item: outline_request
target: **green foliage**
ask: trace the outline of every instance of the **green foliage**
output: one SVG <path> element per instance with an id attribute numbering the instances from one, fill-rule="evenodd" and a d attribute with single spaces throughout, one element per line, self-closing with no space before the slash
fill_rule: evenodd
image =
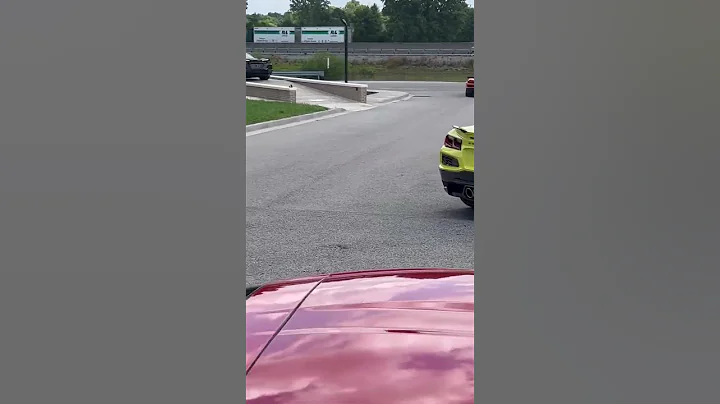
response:
<path id="1" fill-rule="evenodd" d="M 250 32 L 254 27 L 277 26 L 342 26 L 342 18 L 346 19 L 352 28 L 352 41 L 357 42 L 472 42 L 474 34 L 474 9 L 468 6 L 465 0 L 381 0 L 383 4 L 382 10 L 376 5 L 369 6 L 361 4 L 358 0 L 350 0 L 341 8 L 331 6 L 329 0 L 290 0 L 290 10 L 284 14 L 272 13 L 267 15 L 253 14 L 247 16 L 248 41 L 252 41 Z"/>
<path id="2" fill-rule="evenodd" d="M 318 26 L 329 25 L 326 23 L 330 22 L 331 15 L 330 8 L 330 4 L 329 0 L 290 0 L 290 10 L 300 24 L 300 26 Z"/>
<path id="3" fill-rule="evenodd" d="M 457 41 L 459 35 L 467 24 L 467 18 L 469 7 L 464 0 L 382 0 L 384 5 L 382 12 L 388 19 L 386 27 L 389 39 L 394 42 L 450 42 Z"/>
<path id="4" fill-rule="evenodd" d="M 278 26 L 285 27 L 294 27 L 299 26 L 295 17 L 293 13 L 289 11 L 284 14 L 278 18 L 279 23 Z"/>
<path id="5" fill-rule="evenodd" d="M 466 7 L 463 11 L 460 21 L 460 28 L 458 34 L 457 32 L 456 41 L 461 42 L 474 42 L 474 8 Z"/>
<path id="6" fill-rule="evenodd" d="M 344 7 L 344 11 L 345 11 L 347 15 L 351 16 L 356 13 L 357 9 L 363 6 L 362 5 L 358 0 L 349 0 Z"/>
<path id="7" fill-rule="evenodd" d="M 344 25 L 342 21 L 343 19 L 347 20 L 347 16 L 343 8 L 333 7 L 329 7 L 329 13 L 328 24 L 326 25 L 333 26 L 342 26 Z"/>
<path id="8" fill-rule="evenodd" d="M 360 42 L 381 42 L 385 37 L 385 29 L 383 23 L 382 15 L 377 5 L 368 6 L 362 5 L 356 1 L 347 4 L 345 13 L 348 15 L 349 22 L 353 29 L 352 35 L 353 41 Z"/>
<path id="9" fill-rule="evenodd" d="M 379 70 L 379 68 L 375 66 L 365 65 L 357 65 L 351 64 L 349 68 L 349 74 L 351 79 L 360 80 L 367 80 L 375 78 L 376 75 Z"/>
<path id="10" fill-rule="evenodd" d="M 253 100 L 246 100 L 246 125 L 275 120 L 327 110 L 327 108 L 315 105 L 311 105 L 299 103 L 291 103 L 275 101 Z"/>
<path id="11" fill-rule="evenodd" d="M 451 63 L 438 63 L 438 59 L 430 57 L 422 59 L 410 59 L 402 57 L 396 57 L 385 60 L 351 62 L 349 69 L 349 80 L 370 80 L 411 81 L 415 80 L 428 81 L 464 82 L 468 76 L 473 74 L 473 60 Z M 302 60 L 290 60 L 279 57 L 273 57 L 273 64 L 277 72 L 306 70 Z M 343 79 L 342 57 L 331 57 L 331 65 L 339 64 L 338 69 L 331 73 L 335 77 L 328 77 L 328 79 L 339 80 Z M 312 70 L 325 70 L 319 61 L 313 65 L 307 64 Z M 268 56 L 266 55 L 254 55 L 258 56 Z"/>
<path id="12" fill-rule="evenodd" d="M 310 58 L 301 62 L 299 66 L 299 70 L 308 71 L 324 71 L 326 80 L 342 80 L 344 77 L 344 58 L 328 53 L 319 53 L 314 55 Z M 351 63 L 348 68 L 348 72 L 351 77 L 373 78 L 377 70 L 377 67 L 365 64 L 353 64 Z M 328 66 L 328 58 L 329 60 L 329 69 Z"/>
<path id="13" fill-rule="evenodd" d="M 301 70 L 312 71 L 324 71 L 326 80 L 338 80 L 344 78 L 344 59 L 328 53 L 319 53 L 302 62 Z M 329 69 L 328 66 L 328 58 L 329 60 Z"/>

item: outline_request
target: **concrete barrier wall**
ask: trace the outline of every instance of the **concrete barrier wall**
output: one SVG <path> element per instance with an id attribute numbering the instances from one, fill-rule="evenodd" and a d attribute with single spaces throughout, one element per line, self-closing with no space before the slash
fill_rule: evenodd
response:
<path id="1" fill-rule="evenodd" d="M 276 79 L 299 83 L 307 87 L 311 88 L 341 97 L 354 101 L 363 103 L 367 103 L 367 85 L 362 84 L 338 82 L 295 78 L 275 76 L 270 76 Z"/>
<path id="2" fill-rule="evenodd" d="M 286 87 L 267 84 L 252 83 L 246 82 L 246 96 L 255 97 L 270 100 L 296 103 L 296 89 Z"/>
<path id="3" fill-rule="evenodd" d="M 399 50 L 414 50 L 418 52 L 428 52 L 458 50 L 470 51 L 475 44 L 471 42 L 438 43 L 395 43 L 387 42 L 381 43 L 359 42 L 350 42 L 348 46 L 349 52 L 368 50 L 386 50 L 390 51 Z M 265 48 L 294 49 L 314 49 L 319 51 L 331 49 L 344 49 L 344 43 L 338 43 L 307 44 L 299 43 L 286 44 L 282 43 L 246 43 L 246 48 L 249 52 L 254 49 Z"/>
<path id="4" fill-rule="evenodd" d="M 431 66 L 435 65 L 442 66 L 459 66 L 468 64 L 474 60 L 473 55 L 459 56 L 454 56 L 410 55 L 397 56 L 379 55 L 349 55 L 348 59 L 350 63 L 365 64 L 376 64 L 399 58 L 402 58 L 402 64 L 421 64 L 425 66 Z M 310 59 L 314 54 L 293 55 L 287 54 L 280 54 L 264 53 L 263 56 L 274 60 L 301 61 Z M 332 53 L 337 57 L 343 58 L 342 53 Z"/>

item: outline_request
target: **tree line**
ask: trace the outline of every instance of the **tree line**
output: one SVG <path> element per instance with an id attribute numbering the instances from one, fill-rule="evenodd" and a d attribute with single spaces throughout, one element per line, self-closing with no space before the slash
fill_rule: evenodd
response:
<path id="1" fill-rule="evenodd" d="M 344 7 L 331 6 L 329 0 L 291 0 L 289 10 L 283 14 L 277 13 L 247 15 L 246 26 L 248 33 L 248 41 L 252 42 L 252 28 L 258 27 L 342 26 L 342 19 L 346 20 L 352 28 L 352 42 L 472 42 L 474 35 L 474 9 L 463 0 L 382 0 L 382 9 L 375 4 L 369 6 L 361 4 L 356 0 L 349 0 Z"/>

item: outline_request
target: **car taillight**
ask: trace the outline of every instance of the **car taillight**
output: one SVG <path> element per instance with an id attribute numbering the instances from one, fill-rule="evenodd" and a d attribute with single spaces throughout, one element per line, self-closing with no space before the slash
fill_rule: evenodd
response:
<path id="1" fill-rule="evenodd" d="M 462 140 L 458 138 L 453 137 L 449 135 L 446 135 L 444 142 L 444 146 L 458 150 L 461 150 L 462 146 Z"/>

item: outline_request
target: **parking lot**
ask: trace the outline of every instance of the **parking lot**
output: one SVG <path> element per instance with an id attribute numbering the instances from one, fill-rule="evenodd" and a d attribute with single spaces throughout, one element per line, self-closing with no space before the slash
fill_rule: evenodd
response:
<path id="1" fill-rule="evenodd" d="M 247 233 L 247 283 L 252 284 L 319 273 L 390 267 L 474 267 L 474 232 L 473 211 L 443 191 L 438 171 L 438 153 L 445 135 L 452 125 L 473 124 L 473 99 L 465 98 L 463 83 L 406 82 L 402 83 L 380 82 L 370 84 L 371 89 L 413 94 L 411 99 L 288 128 L 273 130 L 247 138 Z"/>

